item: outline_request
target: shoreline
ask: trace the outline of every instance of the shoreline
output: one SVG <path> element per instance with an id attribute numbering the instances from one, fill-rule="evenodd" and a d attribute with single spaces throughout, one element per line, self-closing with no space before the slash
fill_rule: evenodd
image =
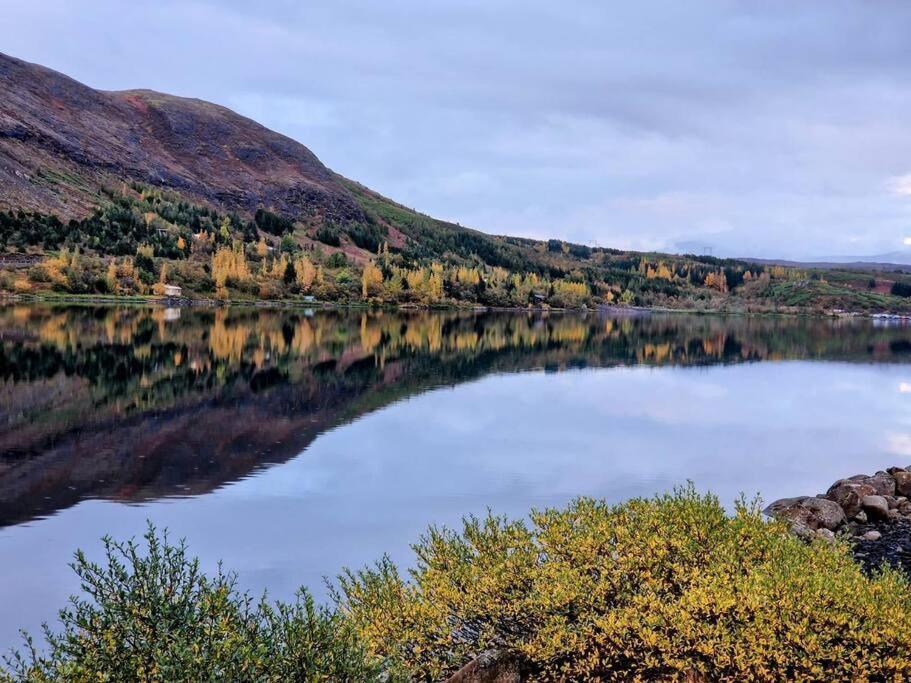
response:
<path id="1" fill-rule="evenodd" d="M 911 580 L 911 467 L 893 466 L 872 475 L 858 474 L 835 481 L 825 493 L 779 499 L 769 504 L 763 511 L 766 516 L 789 523 L 793 535 L 809 542 L 818 539 L 832 543 L 838 538 L 850 541 L 855 560 L 870 574 L 885 565 L 898 570 Z"/>
<path id="2" fill-rule="evenodd" d="M 129 296 L 86 294 L 34 294 L 0 293 L 0 305 L 15 303 L 30 303 L 100 305 L 122 305 L 157 306 L 169 308 L 221 308 L 242 307 L 288 309 L 359 310 L 416 311 L 455 311 L 500 312 L 608 313 L 618 316 L 632 316 L 656 314 L 722 315 L 731 316 L 774 316 L 901 321 L 911 321 L 911 314 L 878 312 L 849 312 L 837 310 L 824 312 L 805 310 L 738 310 L 600 305 L 590 308 L 564 308 L 535 306 L 521 307 L 497 307 L 466 303 L 439 305 L 411 304 L 372 304 L 368 302 L 347 303 L 320 301 L 247 299 L 225 299 L 139 295 Z"/>

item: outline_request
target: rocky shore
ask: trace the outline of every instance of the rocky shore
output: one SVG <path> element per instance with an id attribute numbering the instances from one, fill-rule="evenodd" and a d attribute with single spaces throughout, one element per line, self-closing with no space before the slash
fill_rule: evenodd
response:
<path id="1" fill-rule="evenodd" d="M 790 522 L 792 531 L 802 538 L 809 540 L 817 537 L 832 541 L 838 536 L 847 536 L 852 543 L 856 559 L 870 572 L 885 563 L 901 570 L 911 578 L 911 468 L 892 467 L 871 475 L 860 474 L 834 482 L 824 494 L 775 500 L 763 511 L 766 515 Z"/>

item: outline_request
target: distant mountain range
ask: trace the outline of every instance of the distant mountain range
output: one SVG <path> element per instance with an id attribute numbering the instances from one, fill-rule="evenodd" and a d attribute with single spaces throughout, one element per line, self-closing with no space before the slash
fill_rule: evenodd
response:
<path id="1" fill-rule="evenodd" d="M 802 268 L 848 268 L 858 270 L 887 271 L 904 270 L 911 265 L 911 250 L 903 250 L 868 256 L 832 256 L 809 260 L 766 259 L 746 257 L 741 257 L 742 260 L 754 263 L 777 265 Z"/>

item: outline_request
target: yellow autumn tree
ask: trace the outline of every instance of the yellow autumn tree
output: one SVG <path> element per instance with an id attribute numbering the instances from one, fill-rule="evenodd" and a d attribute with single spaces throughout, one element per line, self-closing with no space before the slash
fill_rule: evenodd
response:
<path id="1" fill-rule="evenodd" d="M 720 271 L 714 272 L 714 271 L 707 274 L 704 281 L 705 286 L 715 289 L 720 292 L 724 293 L 728 291 L 728 285 L 724 271 Z"/>
<path id="2" fill-rule="evenodd" d="M 466 285 L 477 285 L 480 281 L 480 275 L 477 269 L 460 266 L 455 273 L 455 279 L 458 283 Z"/>
<path id="3" fill-rule="evenodd" d="M 269 275 L 276 279 L 283 279 L 289 263 L 287 255 L 283 254 L 278 258 L 273 260 Z"/>
<path id="4" fill-rule="evenodd" d="M 116 294 L 129 294 L 143 291 L 143 286 L 139 276 L 139 272 L 134 263 L 132 257 L 126 257 L 120 260 L 115 258 L 110 261 L 106 273 L 106 281 L 109 291 Z"/>
<path id="5" fill-rule="evenodd" d="M 306 292 L 312 286 L 316 278 L 317 273 L 314 265 L 307 256 L 302 256 L 294 261 L 296 281 L 301 288 Z"/>
<path id="6" fill-rule="evenodd" d="M 580 282 L 576 282 L 564 280 L 557 280 L 552 283 L 554 301 L 562 305 L 573 307 L 582 305 L 589 295 L 587 284 Z"/>
<path id="7" fill-rule="evenodd" d="M 364 267 L 362 274 L 362 295 L 365 299 L 370 296 L 374 296 L 382 292 L 383 278 L 382 271 L 372 262 L 368 262 Z"/>
<path id="8" fill-rule="evenodd" d="M 438 263 L 433 263 L 431 267 L 431 274 L 428 283 L 428 290 L 432 301 L 440 301 L 443 297 L 443 266 Z"/>
<path id="9" fill-rule="evenodd" d="M 226 286 L 228 278 L 238 281 L 244 281 L 248 279 L 250 274 L 243 251 L 242 245 L 235 244 L 233 248 L 222 247 L 217 250 L 212 258 L 212 276 L 219 296 L 224 297 L 227 293 Z"/>

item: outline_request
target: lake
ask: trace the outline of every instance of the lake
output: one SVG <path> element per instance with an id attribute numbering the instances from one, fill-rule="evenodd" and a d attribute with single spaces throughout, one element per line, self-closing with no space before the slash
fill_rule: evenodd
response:
<path id="1" fill-rule="evenodd" d="M 142 533 L 148 520 L 187 540 L 209 570 L 221 559 L 245 588 L 287 598 L 302 584 L 325 598 L 324 580 L 344 566 L 360 567 L 386 554 L 407 565 L 410 545 L 430 523 L 456 525 L 465 513 L 523 515 L 533 506 L 559 505 L 580 494 L 616 501 L 663 492 L 690 480 L 731 506 L 741 493 L 771 498 L 817 492 L 839 477 L 911 462 L 911 327 L 877 321 L 810 318 L 534 313 L 380 312 L 15 305 L 0 308 L 0 651 L 18 643 L 17 628 L 37 629 L 79 587 L 67 565 L 77 547 L 96 560 L 104 533 L 121 539 Z"/>

